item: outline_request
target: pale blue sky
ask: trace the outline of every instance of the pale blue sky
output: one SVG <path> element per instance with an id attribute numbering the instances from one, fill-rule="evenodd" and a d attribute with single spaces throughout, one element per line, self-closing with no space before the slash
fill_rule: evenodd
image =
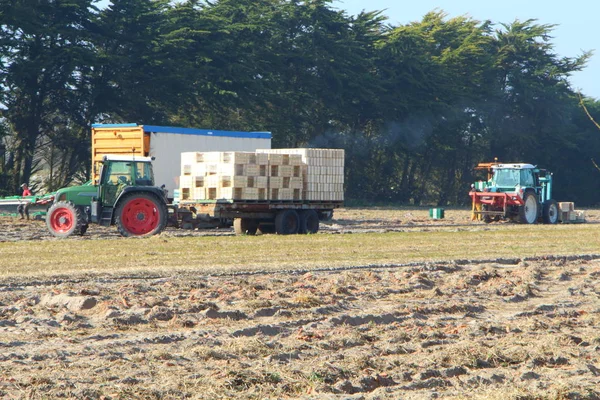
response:
<path id="1" fill-rule="evenodd" d="M 465 15 L 481 21 L 488 19 L 496 23 L 509 23 L 515 20 L 537 19 L 540 24 L 558 24 L 554 31 L 555 52 L 560 56 L 573 57 L 579 55 L 584 51 L 595 50 L 584 71 L 574 73 L 570 80 L 573 88 L 581 90 L 585 95 L 600 99 L 600 0 L 574 0 L 568 1 L 546 0 L 504 0 L 500 1 L 480 0 L 421 0 L 411 1 L 389 0 L 338 0 L 333 3 L 334 7 L 345 10 L 350 14 L 356 14 L 363 10 L 383 10 L 390 23 L 395 25 L 418 21 L 428 12 L 437 9 L 445 11 L 451 17 Z"/>

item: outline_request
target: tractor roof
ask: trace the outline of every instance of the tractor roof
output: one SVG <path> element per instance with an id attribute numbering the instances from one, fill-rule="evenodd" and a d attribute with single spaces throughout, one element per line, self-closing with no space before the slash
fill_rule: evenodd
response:
<path id="1" fill-rule="evenodd" d="M 110 154 L 112 155 L 105 155 L 102 160 L 115 161 L 130 161 L 147 162 L 151 162 L 153 158 L 149 157 L 138 156 L 126 155 L 114 155 Z"/>
<path id="2" fill-rule="evenodd" d="M 492 166 L 492 168 L 497 169 L 533 169 L 536 167 L 535 166 L 531 164 L 517 163 L 513 163 L 509 164 L 499 164 Z"/>

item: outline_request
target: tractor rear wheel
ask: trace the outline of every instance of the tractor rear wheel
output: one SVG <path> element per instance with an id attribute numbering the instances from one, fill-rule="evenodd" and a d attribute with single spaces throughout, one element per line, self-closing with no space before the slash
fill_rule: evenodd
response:
<path id="1" fill-rule="evenodd" d="M 276 216 L 275 221 L 275 229 L 277 234 L 284 235 L 297 234 L 299 231 L 299 216 L 297 212 L 293 209 L 289 209 L 280 211 Z"/>
<path id="2" fill-rule="evenodd" d="M 259 225 L 257 220 L 249 218 L 235 218 L 233 223 L 234 229 L 236 235 L 255 235 L 257 231 Z"/>
<path id="3" fill-rule="evenodd" d="M 539 206 L 536 194 L 533 190 L 529 189 L 525 191 L 523 198 L 524 204 L 525 205 L 519 206 L 519 222 L 527 224 L 533 224 L 537 222 L 539 211 Z"/>
<path id="4" fill-rule="evenodd" d="M 49 209 L 46 216 L 46 224 L 50 232 L 54 236 L 64 238 L 72 235 L 76 233 L 80 233 L 84 224 L 80 209 L 74 206 L 72 202 L 60 201 L 53 204 Z"/>
<path id="5" fill-rule="evenodd" d="M 157 196 L 147 193 L 132 193 L 121 200 L 117 206 L 115 214 L 116 225 L 121 235 L 126 237 L 133 236 L 151 236 L 160 233 L 165 229 L 167 221 L 168 213 L 166 206 Z"/>
<path id="6" fill-rule="evenodd" d="M 558 221 L 559 213 L 558 209 L 558 205 L 556 201 L 551 199 L 544 202 L 542 212 L 542 219 L 545 224 L 556 224 Z"/>

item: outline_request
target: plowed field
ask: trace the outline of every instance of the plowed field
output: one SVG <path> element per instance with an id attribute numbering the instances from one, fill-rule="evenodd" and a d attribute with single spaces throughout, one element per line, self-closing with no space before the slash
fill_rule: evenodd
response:
<path id="1" fill-rule="evenodd" d="M 521 256 L 506 248 L 504 258 L 470 259 L 468 253 L 457 259 L 407 263 L 400 258 L 395 265 L 339 266 L 299 272 L 255 269 L 244 274 L 244 266 L 235 265 L 235 274 L 223 266 L 214 275 L 188 269 L 169 272 L 126 272 L 48 275 L 43 273 L 5 274 L 0 284 L 0 398 L 147 399 L 217 399 L 224 398 L 401 399 L 460 398 L 511 399 L 599 399 L 600 391 L 600 256 L 591 254 Z M 467 211 L 448 211 L 446 220 L 429 220 L 425 210 L 341 210 L 330 224 L 323 227 L 323 234 L 366 233 L 365 240 L 392 232 L 451 230 L 459 241 L 461 231 L 503 229 L 503 224 L 470 223 Z M 24 222 L 0 218 L 0 247 L 55 239 L 48 235 L 40 221 Z M 92 228 L 83 238 L 68 238 L 66 243 L 93 239 L 101 246 L 117 246 L 122 240 L 113 229 Z M 163 237 L 231 235 L 231 231 L 189 232 L 170 230 Z M 36 254 L 23 254 L 23 263 L 35 263 Z M 597 224 L 596 213 L 588 212 L 589 225 Z M 564 233 L 577 236 L 577 225 Z M 154 243 L 143 238 L 139 245 Z"/>

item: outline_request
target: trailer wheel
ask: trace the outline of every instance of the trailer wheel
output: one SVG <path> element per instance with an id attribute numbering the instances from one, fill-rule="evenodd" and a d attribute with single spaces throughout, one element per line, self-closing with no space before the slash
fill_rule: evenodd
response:
<path id="1" fill-rule="evenodd" d="M 259 225 L 257 220 L 248 218 L 235 218 L 233 224 L 234 230 L 236 235 L 255 235 L 257 231 Z"/>
<path id="2" fill-rule="evenodd" d="M 81 231 L 83 225 L 81 211 L 70 202 L 60 201 L 53 204 L 48 210 L 46 218 L 46 224 L 50 232 L 54 236 L 64 238 Z"/>
<path id="3" fill-rule="evenodd" d="M 524 194 L 523 198 L 524 202 L 524 206 L 519 206 L 519 222 L 527 224 L 532 224 L 536 222 L 538 217 L 539 204 L 538 203 L 537 197 L 533 190 L 527 189 Z"/>
<path id="4" fill-rule="evenodd" d="M 131 236 L 151 236 L 160 233 L 166 226 L 168 214 L 166 205 L 155 196 L 147 193 L 134 193 L 127 196 L 120 201 L 116 210 L 116 225 L 121 235 L 126 237 Z"/>
<path id="5" fill-rule="evenodd" d="M 542 219 L 545 224 L 556 224 L 558 221 L 559 214 L 557 201 L 553 200 L 548 200 L 543 204 L 542 215 Z"/>
<path id="6" fill-rule="evenodd" d="M 318 232 L 319 228 L 319 218 L 317 212 L 314 210 L 305 210 L 300 212 L 299 219 L 300 217 L 300 222 L 299 233 L 304 234 L 314 234 Z"/>
<path id="7" fill-rule="evenodd" d="M 299 232 L 299 218 L 298 214 L 295 210 L 289 209 L 291 210 L 283 210 L 279 212 L 276 216 L 275 221 L 275 229 L 277 234 L 285 235 L 296 234 Z"/>

